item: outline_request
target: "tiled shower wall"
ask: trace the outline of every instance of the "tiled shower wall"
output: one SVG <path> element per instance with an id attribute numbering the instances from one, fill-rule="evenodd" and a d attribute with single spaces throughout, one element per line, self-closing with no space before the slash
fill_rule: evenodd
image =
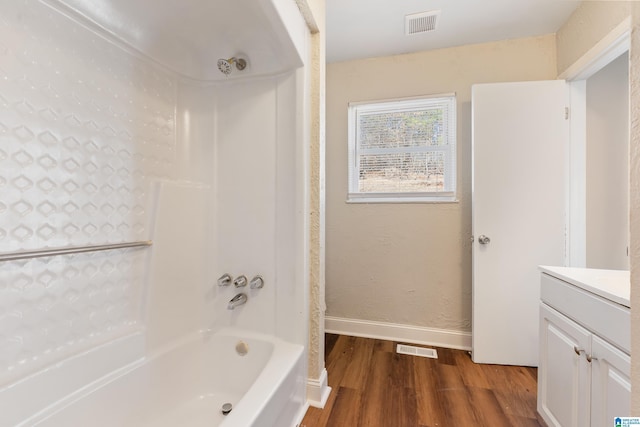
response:
<path id="1" fill-rule="evenodd" d="M 77 23 L 37 0 L 0 1 L 0 252 L 5 253 L 54 247 L 93 245 L 150 239 L 153 199 L 151 184 L 154 180 L 172 178 L 176 155 L 176 79 L 145 60 L 130 53 L 117 43 Z M 141 298 L 145 290 L 148 249 L 131 249 L 69 256 L 61 256 L 0 263 L 0 385 L 96 344 L 125 334 L 140 327 L 142 312 Z"/>

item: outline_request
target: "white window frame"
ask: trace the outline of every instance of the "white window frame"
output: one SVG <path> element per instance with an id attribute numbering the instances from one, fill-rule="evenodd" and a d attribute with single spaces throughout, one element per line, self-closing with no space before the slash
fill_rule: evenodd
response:
<path id="1" fill-rule="evenodd" d="M 455 93 L 376 101 L 356 102 L 349 103 L 348 110 L 348 203 L 385 203 L 456 202 L 456 176 L 457 172 L 456 137 L 457 107 Z M 358 121 L 359 115 L 363 113 L 414 111 L 436 106 L 445 106 L 448 116 L 446 122 L 448 144 L 444 146 L 368 149 L 367 154 L 419 152 L 429 152 L 440 151 L 445 152 L 445 173 L 444 177 L 445 187 L 444 191 L 430 192 L 359 192 L 360 151 L 358 144 Z"/>

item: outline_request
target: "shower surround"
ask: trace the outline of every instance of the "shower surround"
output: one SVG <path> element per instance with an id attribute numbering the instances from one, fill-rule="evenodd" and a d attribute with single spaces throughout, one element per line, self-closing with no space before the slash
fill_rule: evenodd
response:
<path id="1" fill-rule="evenodd" d="M 60 248 L 151 241 L 152 246 L 4 261 L 0 265 L 0 396 L 2 425 L 27 424 L 30 416 L 53 410 L 59 400 L 114 371 L 148 358 L 191 333 L 232 327 L 269 335 L 306 348 L 308 331 L 307 192 L 308 175 L 307 60 L 308 30 L 293 1 L 241 0 L 232 3 L 195 0 L 186 7 L 178 2 L 106 0 L 18 0 L 0 2 L 0 255 Z M 226 306 L 237 290 L 216 286 L 216 278 L 225 273 L 264 277 L 264 289 L 247 290 L 248 303 L 230 312 Z M 234 56 L 246 58 L 246 68 L 226 75 L 218 71 L 217 60 Z M 296 368 L 299 378 L 293 399 L 305 404 L 306 350 L 303 364 Z"/>

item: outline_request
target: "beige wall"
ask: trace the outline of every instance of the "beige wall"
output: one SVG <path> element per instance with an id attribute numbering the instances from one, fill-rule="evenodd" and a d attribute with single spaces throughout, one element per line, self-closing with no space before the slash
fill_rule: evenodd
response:
<path id="1" fill-rule="evenodd" d="M 325 0 L 296 0 L 311 32 L 309 43 L 310 54 L 308 71 L 310 104 L 309 108 L 310 134 L 309 161 L 310 188 L 309 197 L 309 329 L 308 379 L 310 386 L 308 396 L 315 405 L 322 399 L 317 394 L 322 392 L 322 377 L 324 372 L 326 378 L 324 359 L 325 261 L 325 196 L 324 185 L 325 167 L 324 163 L 325 137 L 325 58 L 326 47 L 325 26 L 326 19 Z"/>
<path id="2" fill-rule="evenodd" d="M 632 24 L 633 24 L 630 55 L 630 118 L 631 122 L 630 133 L 630 254 L 631 280 L 631 313 L 632 317 L 631 326 L 631 341 L 632 355 L 632 413 L 640 417 L 640 357 L 636 357 L 640 349 L 640 310 L 636 309 L 640 306 L 640 3 L 634 3 L 632 10 Z"/>
<path id="3" fill-rule="evenodd" d="M 629 64 L 629 102 L 630 108 L 629 117 L 631 122 L 629 155 L 630 159 L 629 168 L 630 181 L 629 186 L 629 206 L 630 256 L 629 263 L 631 267 L 631 353 L 637 355 L 640 350 L 640 311 L 635 307 L 640 307 L 640 3 L 633 3 L 632 18 L 633 29 L 631 35 L 631 46 Z M 631 414 L 640 415 L 640 357 L 631 356 Z"/>
<path id="4" fill-rule="evenodd" d="M 628 92 L 629 88 L 628 55 L 625 53 L 587 80 L 587 92 L 586 192 L 586 266 L 590 268 L 629 269 L 627 252 L 628 242 L 628 195 L 629 111 Z"/>
<path id="5" fill-rule="evenodd" d="M 327 316 L 386 322 L 461 331 L 470 331 L 471 306 L 471 85 L 475 83 L 554 79 L 556 75 L 555 36 L 547 36 L 474 45 L 397 56 L 327 64 L 327 136 L 326 219 L 327 223 L 326 282 Z M 347 106 L 349 102 L 443 93 L 456 92 L 458 105 L 458 203 L 446 204 L 347 204 Z"/>
<path id="6" fill-rule="evenodd" d="M 556 34 L 557 42 L 557 66 L 559 75 L 575 62 L 614 28 L 630 15 L 631 6 L 633 2 L 623 1 L 583 1 L 570 18 Z"/>

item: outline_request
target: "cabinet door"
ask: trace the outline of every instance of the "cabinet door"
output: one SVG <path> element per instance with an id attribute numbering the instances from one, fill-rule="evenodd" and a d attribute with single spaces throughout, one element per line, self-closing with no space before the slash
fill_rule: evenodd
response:
<path id="1" fill-rule="evenodd" d="M 591 364 L 592 374 L 592 385 L 591 408 L 592 426 L 614 426 L 614 417 L 630 416 L 630 392 L 631 388 L 630 377 L 630 356 L 594 335 L 592 339 L 592 360 Z"/>
<path id="2" fill-rule="evenodd" d="M 590 354 L 591 333 L 560 313 L 541 302 L 540 309 L 540 360 L 538 374 L 538 411 L 549 427 L 584 427 L 590 425 L 590 366 L 584 354 Z"/>

